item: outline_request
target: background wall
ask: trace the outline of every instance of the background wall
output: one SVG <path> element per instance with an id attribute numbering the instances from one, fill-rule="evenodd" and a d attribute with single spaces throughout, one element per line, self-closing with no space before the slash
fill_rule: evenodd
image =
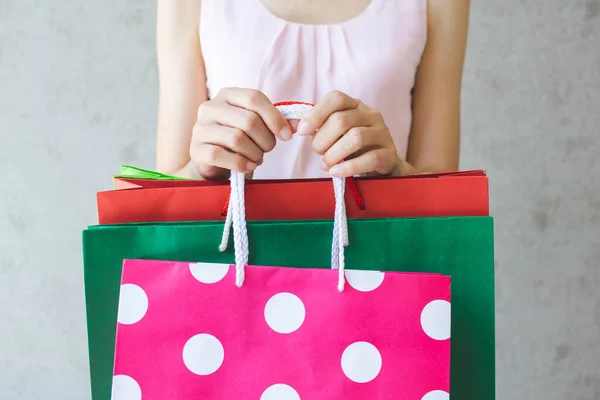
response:
<path id="1" fill-rule="evenodd" d="M 600 76 L 600 0 L 482 0 L 473 1 L 470 38 L 464 85 L 463 169 L 487 167 L 490 177 L 497 238 L 497 339 L 498 399 L 600 400 Z M 153 167 L 157 90 L 154 43 L 155 2 L 147 0 L 79 2 L 28 0 L 0 0 L 0 399 L 48 399 L 79 400 L 89 398 L 80 240 L 80 230 L 95 221 L 95 191 L 111 187 L 110 177 L 122 163 Z"/>

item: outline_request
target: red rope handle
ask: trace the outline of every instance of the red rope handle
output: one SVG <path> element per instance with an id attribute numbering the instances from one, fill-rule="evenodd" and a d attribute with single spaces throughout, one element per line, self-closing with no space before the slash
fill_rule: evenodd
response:
<path id="1" fill-rule="evenodd" d="M 229 194 L 225 202 L 225 203 L 222 208 L 221 213 L 222 216 L 225 217 L 227 216 L 228 209 L 230 201 L 230 196 Z"/>
<path id="2" fill-rule="evenodd" d="M 361 211 L 366 209 L 366 205 L 353 177 L 346 177 L 346 184 L 357 206 Z M 305 102 L 293 101 L 282 101 L 274 104 L 275 106 L 296 105 L 305 105 L 314 106 L 313 104 Z M 227 212 L 229 205 L 230 197 L 228 196 L 226 201 L 221 210 L 221 214 L 224 218 L 227 214 Z"/>
<path id="3" fill-rule="evenodd" d="M 346 184 L 351 193 L 354 200 L 358 208 L 362 211 L 366 209 L 366 205 L 364 200 L 353 177 L 352 178 L 351 176 L 346 178 Z"/>
<path id="4" fill-rule="evenodd" d="M 283 101 L 275 103 L 274 104 L 275 107 L 289 105 L 298 105 L 296 104 L 305 105 L 314 106 L 314 104 L 306 102 L 294 101 Z"/>

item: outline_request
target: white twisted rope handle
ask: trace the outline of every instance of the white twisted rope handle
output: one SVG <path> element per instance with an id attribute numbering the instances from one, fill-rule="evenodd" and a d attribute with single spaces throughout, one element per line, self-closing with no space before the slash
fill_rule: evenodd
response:
<path id="1" fill-rule="evenodd" d="M 245 214 L 245 198 L 244 193 L 245 175 L 238 172 L 232 171 L 230 180 L 231 192 L 223 234 L 219 250 L 223 253 L 227 247 L 231 228 L 233 227 L 235 260 L 236 276 L 236 286 L 241 287 L 245 279 L 244 268 L 248 264 L 249 254 L 249 247 Z M 344 247 L 348 245 L 348 231 L 345 202 L 345 179 L 333 177 L 335 204 L 334 223 L 331 258 L 331 267 L 338 270 L 338 290 L 343 292 L 345 284 L 345 266 Z M 313 106 L 302 103 L 290 103 L 276 106 L 286 119 L 301 119 Z"/>

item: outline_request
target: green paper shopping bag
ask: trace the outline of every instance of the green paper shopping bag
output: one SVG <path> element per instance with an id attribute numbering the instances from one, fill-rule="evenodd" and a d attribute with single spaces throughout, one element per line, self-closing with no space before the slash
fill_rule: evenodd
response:
<path id="1" fill-rule="evenodd" d="M 351 269 L 380 270 L 407 272 L 437 273 L 452 276 L 452 289 L 451 398 L 455 400 L 495 399 L 493 225 L 492 217 L 450 217 L 445 218 L 372 219 L 347 221 L 352 245 L 346 249 L 346 268 Z M 233 252 L 219 252 L 217 247 L 223 232 L 223 222 L 197 222 L 189 223 L 146 224 L 89 227 L 83 234 L 85 278 L 93 400 L 110 400 L 113 365 L 114 343 L 121 272 L 123 259 L 153 259 L 229 263 L 233 262 Z M 330 268 L 332 221 L 265 221 L 248 222 L 248 233 L 250 240 L 250 264 L 258 265 L 306 268 Z"/>

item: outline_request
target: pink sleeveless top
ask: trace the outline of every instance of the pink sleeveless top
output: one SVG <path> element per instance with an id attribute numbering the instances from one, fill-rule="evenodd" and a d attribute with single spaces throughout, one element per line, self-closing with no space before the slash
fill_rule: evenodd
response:
<path id="1" fill-rule="evenodd" d="M 200 38 L 206 73 L 209 99 L 225 87 L 240 87 L 261 90 L 273 102 L 292 100 L 315 103 L 332 90 L 339 90 L 359 99 L 382 113 L 391 132 L 400 157 L 406 155 L 411 122 L 411 94 L 417 69 L 426 41 L 426 18 L 427 0 L 375 0 L 358 16 L 346 22 L 332 25 L 307 25 L 289 22 L 275 16 L 258 0 L 202 0 Z M 278 142 L 274 150 L 265 155 L 264 162 L 253 175 L 255 179 L 274 179 L 328 177 L 320 168 L 322 157 L 312 151 L 310 138 L 296 136 L 288 142 Z"/>

